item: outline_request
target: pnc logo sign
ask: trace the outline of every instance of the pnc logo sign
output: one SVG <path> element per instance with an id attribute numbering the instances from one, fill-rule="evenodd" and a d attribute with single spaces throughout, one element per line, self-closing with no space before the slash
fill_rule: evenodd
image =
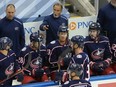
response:
<path id="1" fill-rule="evenodd" d="M 71 22 L 69 25 L 69 29 L 71 30 L 75 30 L 77 26 L 75 22 Z"/>
<path id="2" fill-rule="evenodd" d="M 94 21 L 83 21 L 79 22 L 75 23 L 77 22 L 70 22 L 69 27 L 70 30 L 81 29 L 88 29 L 89 25 Z"/>

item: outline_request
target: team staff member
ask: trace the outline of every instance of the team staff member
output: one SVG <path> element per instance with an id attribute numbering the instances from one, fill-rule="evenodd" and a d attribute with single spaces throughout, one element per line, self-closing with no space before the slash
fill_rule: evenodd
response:
<path id="1" fill-rule="evenodd" d="M 14 45 L 10 48 L 17 54 L 15 55 L 18 55 L 20 50 L 25 46 L 25 40 L 24 29 L 22 21 L 14 16 L 15 14 L 15 10 L 16 12 L 15 7 L 13 4 L 9 4 L 8 6 L 7 4 L 6 11 L 6 16 L 2 19 L 0 21 L 0 37 L 8 37 L 12 40 Z"/>
<path id="2" fill-rule="evenodd" d="M 53 14 L 50 15 L 45 17 L 43 22 L 40 26 L 40 30 L 44 31 L 45 29 L 46 31 L 46 45 L 50 43 L 52 41 L 58 39 L 57 33 L 58 31 L 59 26 L 63 24 L 67 26 L 68 25 L 68 21 L 66 17 L 62 15 L 61 14 L 63 7 L 60 3 L 55 3 L 53 6 Z"/>
<path id="3" fill-rule="evenodd" d="M 105 31 L 108 37 L 111 44 L 111 46 L 114 40 L 115 37 L 116 39 L 116 0 L 111 0 L 110 2 L 99 10 L 98 16 L 98 20 L 103 30 L 103 33 Z"/>

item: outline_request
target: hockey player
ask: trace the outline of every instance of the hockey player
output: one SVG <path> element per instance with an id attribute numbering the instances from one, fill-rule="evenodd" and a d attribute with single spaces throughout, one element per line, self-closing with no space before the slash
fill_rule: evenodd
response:
<path id="1" fill-rule="evenodd" d="M 90 79 L 89 66 L 89 60 L 88 56 L 84 51 L 83 53 L 84 45 L 84 37 L 80 35 L 75 35 L 77 36 L 73 36 L 71 39 L 71 40 L 73 43 L 73 54 L 74 54 L 71 59 L 70 64 L 73 63 L 77 63 L 82 65 L 83 67 L 83 73 L 80 78 L 82 79 L 89 80 Z"/>
<path id="2" fill-rule="evenodd" d="M 12 75 L 17 72 L 20 71 L 21 68 L 20 68 L 16 59 L 16 54 L 10 49 L 12 45 L 13 45 L 11 40 L 7 37 L 4 37 L 0 38 L 0 87 L 7 87 L 12 85 L 12 82 L 13 78 L 11 78 Z M 16 76 L 18 81 L 22 81 L 23 79 L 23 75 L 24 74 L 20 73 Z M 9 79 L 4 82 L 1 82 L 4 80 L 7 79 Z"/>
<path id="3" fill-rule="evenodd" d="M 112 45 L 112 50 L 113 54 L 112 58 L 113 56 L 112 61 L 112 67 L 116 74 L 116 39 L 115 39 Z"/>
<path id="4" fill-rule="evenodd" d="M 87 81 L 84 79 L 80 79 L 80 77 L 83 73 L 83 66 L 81 64 L 75 63 L 71 63 L 73 64 L 70 64 L 69 68 L 69 72 L 71 79 L 71 81 L 65 83 L 62 87 L 92 87 L 89 81 Z"/>
<path id="5" fill-rule="evenodd" d="M 89 27 L 89 36 L 86 37 L 85 42 L 84 49 L 85 51 L 88 55 L 90 59 L 90 67 L 91 71 L 90 74 L 93 75 L 109 74 L 115 73 L 114 72 L 110 66 L 111 62 L 111 58 L 112 58 L 111 54 L 111 50 L 109 42 L 109 39 L 107 37 L 103 36 L 100 35 L 100 32 L 101 28 L 99 23 L 93 22 Z"/>
<path id="6" fill-rule="evenodd" d="M 36 33 L 38 32 L 35 32 L 31 34 L 30 37 L 30 45 L 26 46 L 21 50 L 19 60 L 19 62 L 24 68 L 27 63 L 29 64 L 29 67 L 24 70 L 25 75 L 24 78 L 23 82 L 22 82 L 23 84 L 35 82 L 48 81 L 48 79 L 47 75 L 44 71 L 43 67 L 44 67 L 46 63 L 45 64 L 46 56 L 46 50 L 45 46 L 41 43 L 41 39 L 39 33 L 40 32 Z"/>
<path id="7" fill-rule="evenodd" d="M 55 40 L 49 43 L 51 44 L 48 44 L 47 49 L 49 57 L 49 61 L 48 59 L 50 65 L 49 65 L 51 73 L 51 80 L 55 80 L 56 76 L 57 78 L 56 74 L 57 70 L 59 72 L 58 70 L 63 70 L 66 71 L 67 67 L 68 66 L 61 66 L 60 69 L 59 69 L 60 63 L 58 63 L 59 58 L 63 51 L 64 51 L 69 47 L 68 32 L 68 27 L 64 25 L 62 25 L 59 27 L 59 31 L 57 32 L 59 39 Z M 61 71 L 62 75 L 67 75 L 65 74 L 67 73 L 64 73 Z M 62 79 L 63 82 L 66 80 Z M 62 77 L 64 76 L 60 76 Z M 59 80 L 59 77 L 58 78 Z"/>

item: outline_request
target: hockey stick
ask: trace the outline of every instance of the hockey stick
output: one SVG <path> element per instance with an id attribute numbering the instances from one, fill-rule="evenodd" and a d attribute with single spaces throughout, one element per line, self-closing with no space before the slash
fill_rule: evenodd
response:
<path id="1" fill-rule="evenodd" d="M 57 63 L 58 67 L 58 71 L 59 73 L 61 69 L 60 60 L 66 56 L 66 54 L 70 53 L 72 50 L 73 49 L 69 46 L 67 49 L 62 52 L 58 58 L 58 62 Z M 59 80 L 59 87 L 61 87 L 61 80 Z"/>
<path id="2" fill-rule="evenodd" d="M 1 81 L 0 80 L 0 84 L 1 84 L 5 82 L 10 79 L 19 74 L 24 70 L 29 67 L 29 64 L 31 60 L 32 54 L 31 56 L 31 52 L 29 52 L 27 64 L 26 63 L 25 67 L 22 67 L 24 68 L 19 71 L 10 76 L 8 76 L 10 77 L 5 79 Z"/>
<path id="3" fill-rule="evenodd" d="M 57 62 L 58 66 L 58 70 L 60 70 L 60 60 L 66 56 L 66 54 L 70 53 L 72 50 L 71 46 L 70 48 L 69 46 L 67 49 L 62 52 L 58 58 L 58 64 Z"/>

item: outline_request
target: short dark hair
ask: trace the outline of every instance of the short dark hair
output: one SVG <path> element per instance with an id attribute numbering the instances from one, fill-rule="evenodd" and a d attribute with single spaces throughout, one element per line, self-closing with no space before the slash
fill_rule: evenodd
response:
<path id="1" fill-rule="evenodd" d="M 54 4 L 53 7 L 57 5 L 57 6 L 61 6 L 61 11 L 63 9 L 63 5 L 60 3 L 58 2 Z"/>
<path id="2" fill-rule="evenodd" d="M 6 10 L 9 6 L 13 6 L 15 10 L 15 5 L 13 4 L 8 4 L 6 8 Z"/>

